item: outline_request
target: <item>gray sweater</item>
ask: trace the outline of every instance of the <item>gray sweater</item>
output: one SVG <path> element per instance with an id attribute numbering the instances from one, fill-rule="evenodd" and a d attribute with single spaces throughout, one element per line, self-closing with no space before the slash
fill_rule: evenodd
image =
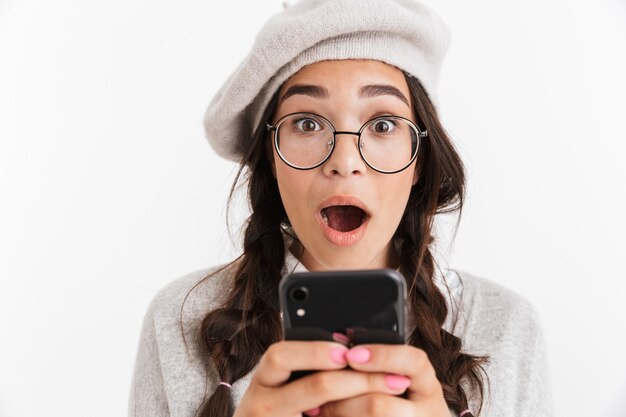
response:
<path id="1" fill-rule="evenodd" d="M 552 401 L 544 341 L 540 322 L 533 306 L 522 296 L 494 282 L 459 271 L 446 270 L 443 275 L 437 275 L 434 280 L 447 298 L 449 313 L 443 328 L 462 339 L 464 352 L 479 355 L 488 354 L 492 359 L 485 367 L 489 380 L 486 399 L 481 417 L 535 417 L 552 416 Z M 203 280 L 213 269 L 204 269 L 193 272 L 174 280 L 157 293 L 149 306 L 142 325 L 129 399 L 129 417 L 192 417 L 201 403 L 205 392 L 209 395 L 216 387 L 219 380 L 212 366 L 207 377 L 208 359 L 200 354 L 194 339 L 200 322 L 207 312 L 218 306 L 225 298 L 229 290 L 230 275 L 223 271 Z M 232 385 L 235 406 L 239 403 L 256 369 Z M 306 270 L 288 250 L 283 273 Z M 475 396 L 470 395 L 470 409 L 475 415 L 477 408 Z M 415 325 L 407 318 L 407 336 Z M 184 298 L 192 290 L 184 304 L 181 330 L 181 308 Z M 458 312 L 459 317 L 454 327 L 452 316 Z M 458 416 L 451 410 L 451 416 Z"/>

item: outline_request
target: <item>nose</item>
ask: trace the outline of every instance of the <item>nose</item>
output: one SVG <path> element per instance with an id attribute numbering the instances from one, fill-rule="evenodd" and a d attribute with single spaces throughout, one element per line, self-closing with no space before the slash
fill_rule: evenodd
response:
<path id="1" fill-rule="evenodd" d="M 358 148 L 358 137 L 357 133 L 340 132 L 335 133 L 335 145 L 332 153 L 329 159 L 323 164 L 323 173 L 329 176 L 336 175 L 344 176 L 364 174 L 366 166 L 360 155 Z"/>

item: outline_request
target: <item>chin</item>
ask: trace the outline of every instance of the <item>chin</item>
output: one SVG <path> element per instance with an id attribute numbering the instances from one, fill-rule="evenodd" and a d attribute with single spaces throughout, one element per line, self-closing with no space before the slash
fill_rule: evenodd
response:
<path id="1" fill-rule="evenodd" d="M 385 268 L 381 265 L 371 266 L 376 264 L 376 256 L 363 256 L 369 252 L 363 248 L 362 245 L 354 245 L 349 247 L 344 246 L 340 247 L 334 246 L 325 251 L 325 256 L 320 257 L 318 262 L 324 269 L 333 270 L 353 270 L 364 269 Z"/>

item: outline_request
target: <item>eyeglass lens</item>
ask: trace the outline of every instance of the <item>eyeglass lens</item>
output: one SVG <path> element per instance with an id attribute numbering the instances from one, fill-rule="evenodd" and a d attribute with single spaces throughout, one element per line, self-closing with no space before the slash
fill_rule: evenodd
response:
<path id="1" fill-rule="evenodd" d="M 371 121 L 364 125 L 361 132 L 360 149 L 361 154 L 367 163 L 375 169 L 385 172 L 394 172 L 402 169 L 409 165 L 417 151 L 418 139 L 418 133 L 412 125 L 402 118 L 391 116 L 382 116 Z M 334 137 L 332 125 L 323 118 L 312 114 L 298 113 L 286 117 L 278 127 L 276 140 L 279 153 L 290 165 L 304 169 L 316 166 L 326 159 L 332 150 Z"/>

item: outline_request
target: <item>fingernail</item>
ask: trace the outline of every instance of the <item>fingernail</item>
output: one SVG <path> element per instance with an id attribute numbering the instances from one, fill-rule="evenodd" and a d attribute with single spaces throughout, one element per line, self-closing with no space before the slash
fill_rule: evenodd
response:
<path id="1" fill-rule="evenodd" d="M 334 362 L 340 364 L 346 364 L 347 362 L 345 356 L 347 349 L 345 348 L 331 348 L 331 357 Z"/>
<path id="2" fill-rule="evenodd" d="M 410 379 L 404 376 L 392 374 L 386 375 L 386 380 L 388 387 L 394 390 L 404 390 L 409 387 L 411 383 Z"/>
<path id="3" fill-rule="evenodd" d="M 335 331 L 332 335 L 334 341 L 345 344 L 349 344 L 350 340 L 346 335 L 336 332 Z"/>
<path id="4" fill-rule="evenodd" d="M 315 416 L 319 414 L 320 412 L 320 408 L 318 407 L 315 408 L 307 411 L 304 411 L 304 414 L 311 416 Z"/>
<path id="5" fill-rule="evenodd" d="M 357 347 L 359 348 L 354 348 L 349 350 L 345 355 L 347 360 L 351 362 L 361 363 L 365 363 L 369 360 L 371 355 L 369 350 L 366 348 Z"/>

